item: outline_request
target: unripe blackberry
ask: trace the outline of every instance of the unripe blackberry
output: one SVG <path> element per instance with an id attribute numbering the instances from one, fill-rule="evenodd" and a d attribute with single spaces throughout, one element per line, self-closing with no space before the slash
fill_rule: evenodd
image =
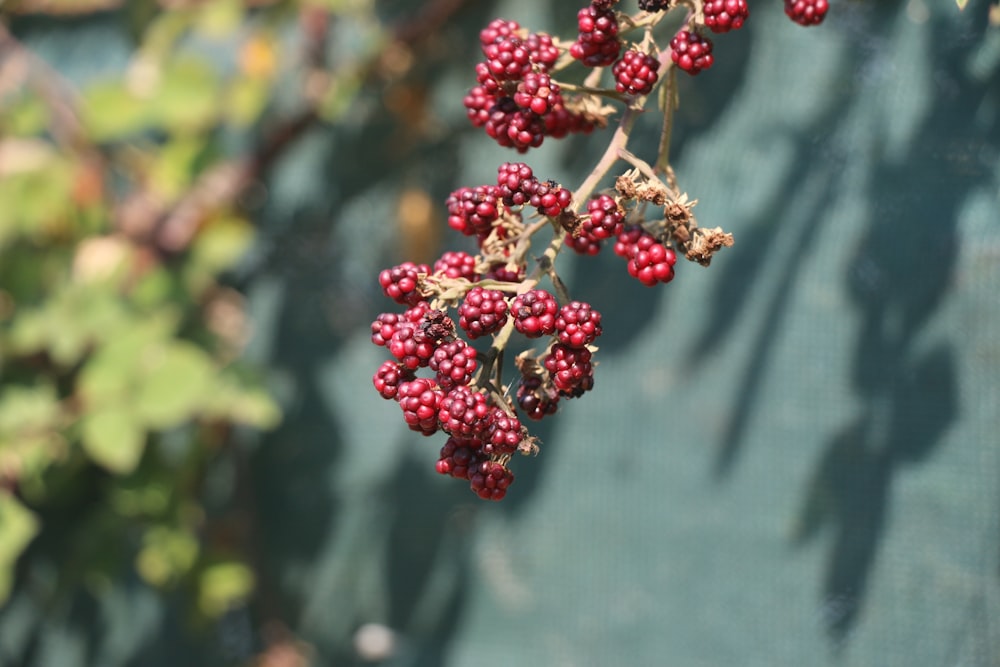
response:
<path id="1" fill-rule="evenodd" d="M 525 45 L 529 50 L 531 61 L 540 71 L 545 72 L 551 69 L 559 58 L 560 52 L 549 35 L 544 33 L 530 33 L 525 40 Z"/>
<path id="2" fill-rule="evenodd" d="M 662 11 L 670 8 L 673 4 L 675 0 L 639 0 L 638 4 L 640 9 L 649 12 L 653 12 Z"/>
<path id="3" fill-rule="evenodd" d="M 585 218 L 581 226 L 584 233 L 593 238 L 601 240 L 617 237 L 624 230 L 624 212 L 615 200 L 609 195 L 603 194 L 588 200 L 587 207 L 589 218 Z"/>
<path id="4" fill-rule="evenodd" d="M 373 377 L 373 383 L 376 389 L 383 398 L 388 399 L 395 399 L 397 396 L 399 385 L 404 382 L 410 381 L 414 379 L 415 375 L 413 371 L 396 362 L 390 360 L 383 363 Z"/>
<path id="5" fill-rule="evenodd" d="M 824 20 L 829 8 L 828 0 L 785 0 L 785 12 L 787 16 L 797 23 L 806 27 L 819 24 Z"/>
<path id="6" fill-rule="evenodd" d="M 423 335 L 418 326 L 408 323 L 399 326 L 391 338 L 387 346 L 390 353 L 403 367 L 412 370 L 428 366 L 436 346 L 427 336 Z"/>
<path id="7" fill-rule="evenodd" d="M 517 105 L 540 116 L 545 115 L 555 107 L 564 103 L 559 86 L 552 81 L 548 74 L 532 72 L 527 72 L 519 83 L 513 97 Z"/>
<path id="8" fill-rule="evenodd" d="M 559 308 L 555 297 L 543 289 L 535 289 L 515 297 L 511 304 L 511 312 L 515 320 L 515 329 L 529 338 L 537 338 L 546 335 L 552 335 L 555 331 L 555 321 Z"/>
<path id="9" fill-rule="evenodd" d="M 489 290 L 478 286 L 472 288 L 466 295 L 458 310 L 459 316 L 459 325 L 471 339 L 494 333 L 503 327 L 508 318 L 508 307 L 503 293 L 497 290 Z"/>
<path id="10" fill-rule="evenodd" d="M 592 354 L 588 348 L 574 348 L 561 343 L 556 343 L 542 359 L 542 364 L 549 372 L 554 386 L 563 395 L 571 398 L 580 396 L 594 387 L 593 368 L 591 361 Z"/>
<path id="11" fill-rule="evenodd" d="M 486 47 L 496 42 L 499 38 L 509 37 L 513 35 L 520 29 L 520 25 L 514 21 L 510 21 L 500 18 L 496 18 L 489 23 L 485 28 L 480 31 L 480 42 L 482 47 Z"/>
<path id="12" fill-rule="evenodd" d="M 538 182 L 534 192 L 529 199 L 529 203 L 537 209 L 540 214 L 550 217 L 556 217 L 569 207 L 572 201 L 572 193 L 551 180 L 544 182 Z"/>
<path id="13" fill-rule="evenodd" d="M 497 103 L 498 99 L 496 95 L 489 92 L 484 85 L 474 86 L 463 98 L 463 105 L 466 109 L 468 118 L 475 127 L 482 127 L 489 121 L 492 109 Z"/>
<path id="14" fill-rule="evenodd" d="M 463 278 L 471 282 L 475 282 L 479 278 L 475 272 L 476 266 L 476 258 L 472 255 L 463 251 L 446 251 L 434 264 L 434 274 L 442 274 L 448 278 L 454 279 Z"/>
<path id="15" fill-rule="evenodd" d="M 653 56 L 630 48 L 615 64 L 612 71 L 616 81 L 616 90 L 622 93 L 639 96 L 649 94 L 658 79 L 659 61 Z"/>
<path id="16" fill-rule="evenodd" d="M 386 346 L 393 335 L 398 329 L 401 323 L 405 321 L 402 314 L 394 313 L 382 313 L 371 323 L 371 339 L 374 344 L 380 346 Z"/>
<path id="17" fill-rule="evenodd" d="M 676 260 L 676 254 L 673 249 L 666 247 L 650 234 L 640 227 L 632 227 L 625 230 L 618 238 L 614 252 L 628 260 L 627 269 L 630 275 L 636 278 L 646 286 L 654 286 L 657 282 L 666 283 L 673 279 Z"/>
<path id="18" fill-rule="evenodd" d="M 559 393 L 555 388 L 546 384 L 541 376 L 535 375 L 526 375 L 521 378 L 516 395 L 518 405 L 522 411 L 529 419 L 538 420 L 555 413 L 558 409 Z"/>
<path id="19" fill-rule="evenodd" d="M 390 269 L 383 270 L 379 276 L 379 283 L 383 290 L 384 294 L 398 303 L 411 306 L 426 299 L 419 291 L 419 274 L 431 274 L 430 268 L 424 264 L 416 264 L 412 262 L 405 262 Z"/>
<path id="20" fill-rule="evenodd" d="M 441 345 L 435 349 L 429 362 L 429 367 L 436 372 L 436 381 L 443 390 L 447 391 L 457 386 L 468 384 L 477 368 L 476 351 L 463 340 L 457 339 Z"/>
<path id="21" fill-rule="evenodd" d="M 571 347 L 582 347 L 592 344 L 602 332 L 600 312 L 592 309 L 589 303 L 573 301 L 561 307 L 555 322 L 556 331 L 560 342 Z"/>
<path id="22" fill-rule="evenodd" d="M 591 133 L 595 128 L 595 124 L 580 114 L 571 112 L 563 106 L 555 106 L 544 118 L 546 129 L 546 135 L 555 138 L 562 138 L 571 133 Z"/>
<path id="23" fill-rule="evenodd" d="M 525 265 L 520 265 L 512 268 L 505 262 L 491 265 L 486 274 L 485 278 L 502 282 L 519 283 L 523 281 L 526 274 Z"/>
<path id="24" fill-rule="evenodd" d="M 441 401 L 438 410 L 438 419 L 442 430 L 454 436 L 463 437 L 477 437 L 486 431 L 490 414 L 490 407 L 484 394 L 464 385 L 455 387 L 446 393 Z"/>
<path id="25" fill-rule="evenodd" d="M 715 33 L 723 33 L 741 28 L 749 13 L 747 0 L 706 0 L 703 7 L 705 25 Z"/>
<path id="26" fill-rule="evenodd" d="M 496 136 L 491 135 L 502 146 L 515 148 L 518 152 L 523 153 L 529 148 L 538 147 L 543 143 L 545 135 L 545 123 L 541 116 L 529 110 L 519 109 L 504 114 L 501 121 L 496 124 L 494 131 Z M 490 128 L 486 127 L 487 134 L 490 134 Z M 506 141 L 502 138 L 506 135 Z"/>
<path id="27" fill-rule="evenodd" d="M 492 223 L 500 217 L 500 205 L 498 201 L 498 191 L 496 187 L 491 185 L 482 185 L 474 188 L 462 187 L 452 192 L 446 200 L 446 206 L 449 214 L 448 223 L 451 228 L 463 234 L 470 236 L 489 233 L 492 227 Z"/>
<path id="28" fill-rule="evenodd" d="M 482 452 L 491 455 L 513 454 L 526 436 L 526 432 L 516 415 L 506 413 L 503 409 L 493 406 L 490 411 L 488 419 L 487 429 L 483 438 Z"/>
<path id="29" fill-rule="evenodd" d="M 480 498 L 488 500 L 499 501 L 505 496 L 508 488 L 514 481 L 514 477 L 510 470 L 497 461 L 487 460 L 481 462 L 469 472 L 470 487 Z"/>
<path id="30" fill-rule="evenodd" d="M 613 11 L 609 9 L 598 9 L 593 6 L 587 6 L 578 11 L 578 38 L 570 48 L 570 54 L 585 65 L 589 67 L 598 67 L 610 65 L 616 61 L 621 48 L 621 43 L 618 38 L 618 24 L 617 19 Z"/>
<path id="31" fill-rule="evenodd" d="M 396 398 L 399 403 L 404 415 L 404 419 L 411 430 L 419 431 L 425 435 L 431 435 L 439 429 L 438 416 L 438 410 L 443 397 L 443 392 L 430 380 L 423 378 L 417 378 L 411 381 L 404 382 L 399 385 Z"/>
<path id="32" fill-rule="evenodd" d="M 527 73 L 531 71 L 531 53 L 522 40 L 514 35 L 498 37 L 493 43 L 481 46 L 483 53 L 486 57 L 486 64 L 493 77 L 499 82 L 519 80 Z"/>
<path id="33" fill-rule="evenodd" d="M 440 451 L 436 467 L 438 473 L 461 479 L 469 479 L 469 468 L 475 468 L 485 459 L 481 458 L 480 449 L 482 444 L 480 440 L 473 438 L 461 438 L 450 436 Z"/>
<path id="34" fill-rule="evenodd" d="M 710 68 L 714 62 L 712 54 L 712 41 L 698 33 L 684 29 L 679 31 L 670 43 L 672 61 L 681 69 L 692 75 L 697 75 L 700 71 Z"/>
<path id="35" fill-rule="evenodd" d="M 581 231 L 576 237 L 571 233 L 566 234 L 564 240 L 564 244 L 580 255 L 593 256 L 598 255 L 602 247 L 601 241 Z"/>
<path id="36" fill-rule="evenodd" d="M 497 188 L 499 198 L 506 206 L 520 206 L 527 203 L 538 188 L 538 182 L 531 169 L 527 164 L 519 162 L 505 162 L 498 167 Z"/>

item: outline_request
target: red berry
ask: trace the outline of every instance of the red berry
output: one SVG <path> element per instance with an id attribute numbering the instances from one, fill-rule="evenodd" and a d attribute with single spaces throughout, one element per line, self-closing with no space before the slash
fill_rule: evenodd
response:
<path id="1" fill-rule="evenodd" d="M 555 324 L 558 337 L 561 342 L 571 347 L 582 347 L 592 344 L 602 332 L 600 312 L 592 309 L 589 303 L 573 301 L 562 306 L 556 319 Z"/>
<path id="2" fill-rule="evenodd" d="M 443 392 L 430 380 L 423 378 L 417 378 L 411 381 L 404 382 L 399 385 L 396 397 L 404 414 L 404 419 L 411 430 L 419 431 L 425 435 L 431 435 L 439 429 L 438 416 L 438 409 L 443 398 Z"/>
<path id="3" fill-rule="evenodd" d="M 376 389 L 383 398 L 388 399 L 393 399 L 397 396 L 399 385 L 403 382 L 410 381 L 415 378 L 413 371 L 406 368 L 402 365 L 390 360 L 383 363 L 373 377 L 373 383 Z"/>
<path id="4" fill-rule="evenodd" d="M 542 358 L 542 365 L 549 371 L 554 386 L 563 395 L 571 398 L 578 397 L 592 388 L 594 383 L 591 359 L 592 353 L 586 348 L 574 348 L 561 343 L 556 343 L 551 348 L 548 354 Z"/>
<path id="5" fill-rule="evenodd" d="M 536 191 L 538 187 L 538 180 L 534 176 L 532 170 L 527 164 L 519 162 L 514 163 L 504 162 L 498 168 L 497 187 L 499 197 L 506 206 L 520 206 L 528 203 L 531 197 Z"/>
<path id="6" fill-rule="evenodd" d="M 446 251 L 434 264 L 434 274 L 442 274 L 448 278 L 454 279 L 463 278 L 472 282 L 477 281 L 476 266 L 476 258 L 468 253 L 463 251 Z"/>
<path id="7" fill-rule="evenodd" d="M 515 103 L 523 109 L 530 111 L 540 116 L 545 115 L 555 107 L 563 104 L 563 99 L 561 95 L 559 86 L 552 81 L 548 74 L 532 72 L 527 72 L 519 83 L 513 97 Z"/>
<path id="8" fill-rule="evenodd" d="M 460 338 L 440 346 L 435 349 L 429 362 L 429 367 L 436 372 L 436 382 L 445 390 L 449 390 L 457 386 L 468 384 L 477 368 L 476 351 Z"/>
<path id="9" fill-rule="evenodd" d="M 482 50 L 487 59 L 486 64 L 489 72 L 497 82 L 515 80 L 520 80 L 526 73 L 531 71 L 531 53 L 522 40 L 514 35 L 498 36 L 494 42 L 482 46 Z"/>
<path id="10" fill-rule="evenodd" d="M 807 26 L 818 25 L 824 20 L 829 8 L 828 0 L 785 0 L 785 12 L 787 16 L 800 25 Z"/>
<path id="11" fill-rule="evenodd" d="M 559 309 L 557 302 L 554 296 L 542 289 L 535 289 L 526 293 L 516 296 L 511 305 L 511 311 L 515 319 L 515 330 L 530 338 L 536 338 L 546 335 L 552 335 L 555 331 L 555 319 Z"/>
<path id="12" fill-rule="evenodd" d="M 602 247 L 601 241 L 594 238 L 581 232 L 577 237 L 571 233 L 567 233 L 564 239 L 564 243 L 580 255 L 593 256 L 598 254 Z"/>
<path id="13" fill-rule="evenodd" d="M 480 85 L 472 88 L 463 99 L 463 104 L 466 109 L 468 118 L 475 127 L 482 127 L 489 121 L 492 109 L 497 103 L 498 99 L 495 94 L 491 93 L 486 86 Z"/>
<path id="14" fill-rule="evenodd" d="M 613 11 L 609 9 L 599 9 L 592 6 L 581 8 L 578 13 L 578 25 L 579 31 L 577 39 L 570 48 L 570 54 L 585 65 L 589 67 L 598 67 L 610 65 L 616 61 L 621 47 L 621 43 L 618 38 L 618 24 L 617 19 Z"/>
<path id="15" fill-rule="evenodd" d="M 723 33 L 741 28 L 749 13 L 747 0 L 706 0 L 703 7 L 705 25 L 715 33 Z"/>
<path id="16" fill-rule="evenodd" d="M 418 290 L 419 274 L 431 274 L 430 268 L 423 264 L 418 265 L 412 262 L 405 262 L 390 269 L 383 270 L 379 276 L 379 283 L 388 297 L 401 304 L 412 305 L 426 299 Z"/>
<path id="17" fill-rule="evenodd" d="M 673 4 L 675 0 L 639 0 L 639 9 L 649 12 L 653 12 L 662 11 L 670 8 Z"/>
<path id="18" fill-rule="evenodd" d="M 525 44 L 530 53 L 531 61 L 540 71 L 545 72 L 551 69 L 559 58 L 560 52 L 549 35 L 544 33 L 530 33 L 525 40 Z"/>
<path id="19" fill-rule="evenodd" d="M 645 285 L 652 286 L 659 282 L 665 283 L 672 281 L 674 274 L 673 266 L 676 262 L 676 254 L 673 249 L 666 247 L 650 234 L 637 225 L 626 229 L 618 238 L 615 247 L 615 253 L 627 259 L 628 263 L 627 268 L 630 275 L 636 278 Z"/>
<path id="20" fill-rule="evenodd" d="M 614 66 L 612 71 L 616 81 L 616 91 L 632 95 L 646 95 L 650 93 L 658 78 L 659 61 L 651 55 L 635 50 L 628 50 Z"/>
<path id="21" fill-rule="evenodd" d="M 508 307 L 503 293 L 497 290 L 491 290 L 476 286 L 467 293 L 458 311 L 459 315 L 459 325 L 471 339 L 494 333 L 500 329 L 506 322 L 508 318 Z"/>
<path id="22" fill-rule="evenodd" d="M 497 188 L 491 185 L 483 185 L 473 188 L 463 187 L 451 193 L 446 202 L 448 213 L 448 223 L 450 227 L 463 234 L 470 236 L 489 233 L 492 227 L 492 223 L 500 217 L 500 207 Z"/>
<path id="23" fill-rule="evenodd" d="M 535 190 L 529 199 L 529 203 L 537 208 L 540 214 L 550 217 L 556 217 L 569 207 L 572 201 L 572 193 L 552 181 L 537 182 Z"/>
<path id="24" fill-rule="evenodd" d="M 500 38 L 512 36 L 520 29 L 520 25 L 514 21 L 510 21 L 500 18 L 496 18 L 487 25 L 480 33 L 480 43 L 484 48 L 489 45 L 494 43 Z"/>
<path id="25" fill-rule="evenodd" d="M 501 462 L 486 460 L 481 462 L 469 472 L 470 487 L 480 498 L 497 501 L 502 499 L 506 495 L 507 489 L 513 482 L 514 476 Z"/>
<path id="26" fill-rule="evenodd" d="M 485 394 L 474 390 L 467 386 L 457 386 L 450 390 L 441 401 L 438 410 L 438 420 L 442 429 L 451 435 L 462 437 L 473 437 L 485 432 L 490 414 L 490 409 Z"/>
<path id="27" fill-rule="evenodd" d="M 487 454 L 510 454 L 515 452 L 520 444 L 525 439 L 526 432 L 516 415 L 506 413 L 503 409 L 495 406 L 490 409 L 487 428 L 483 442 L 483 452 Z"/>
<path id="28" fill-rule="evenodd" d="M 439 459 L 435 467 L 438 473 L 461 479 L 469 479 L 469 469 L 478 466 L 483 460 L 479 451 L 482 445 L 480 440 L 472 438 L 462 438 L 450 436 L 440 451 Z"/>
<path id="29" fill-rule="evenodd" d="M 581 226 L 581 232 L 592 238 L 600 240 L 617 237 L 624 229 L 624 212 L 615 200 L 607 195 L 600 195 L 589 200 L 587 206 L 589 218 L 585 218 Z"/>
<path id="30" fill-rule="evenodd" d="M 679 31 L 670 43 L 672 61 L 681 69 L 692 75 L 696 75 L 702 70 L 710 68 L 714 62 L 712 52 L 712 41 L 698 33 L 684 29 Z"/>
<path id="31" fill-rule="evenodd" d="M 400 326 L 392 336 L 387 347 L 394 358 L 404 367 L 411 370 L 428 366 L 431 357 L 435 349 L 434 343 L 420 332 L 419 326 L 407 323 Z"/>

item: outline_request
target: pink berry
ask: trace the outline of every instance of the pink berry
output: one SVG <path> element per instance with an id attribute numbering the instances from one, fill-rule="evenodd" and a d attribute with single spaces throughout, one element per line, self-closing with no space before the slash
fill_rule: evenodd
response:
<path id="1" fill-rule="evenodd" d="M 715 33 L 723 33 L 741 28 L 749 13 L 748 5 L 746 0 L 706 0 L 703 7 L 705 25 Z"/>
<path id="2" fill-rule="evenodd" d="M 609 9 L 600 9 L 591 5 L 578 11 L 578 25 L 579 31 L 577 39 L 570 48 L 570 54 L 585 65 L 589 67 L 600 67 L 610 65 L 616 61 L 621 48 L 621 43 L 618 37 L 618 24 L 617 19 L 613 11 Z"/>
<path id="3" fill-rule="evenodd" d="M 412 305 L 426 299 L 419 291 L 419 274 L 427 274 L 432 273 L 427 265 L 410 262 L 405 262 L 390 269 L 383 270 L 379 276 L 379 283 L 386 296 L 401 304 Z"/>
<path id="4" fill-rule="evenodd" d="M 413 371 L 394 361 L 385 361 L 380 367 L 373 377 L 373 383 L 376 389 L 383 398 L 388 399 L 393 399 L 397 396 L 399 385 L 404 382 L 413 380 L 415 377 Z"/>
<path id="5" fill-rule="evenodd" d="M 425 435 L 432 435 L 439 429 L 438 409 L 443 398 L 443 393 L 438 386 L 426 378 L 417 378 L 411 381 L 404 382 L 399 385 L 396 398 L 399 403 L 404 415 L 404 419 L 411 430 L 419 431 Z"/>
<path id="6" fill-rule="evenodd" d="M 593 343 L 602 332 L 600 312 L 592 309 L 589 303 L 573 301 L 561 307 L 555 322 L 555 326 L 559 340 L 567 346 L 580 348 Z"/>
<path id="7" fill-rule="evenodd" d="M 828 0 L 785 0 L 785 12 L 787 16 L 800 25 L 807 26 L 818 25 L 824 20 L 829 8 Z"/>
<path id="8" fill-rule="evenodd" d="M 434 264 L 434 273 L 443 275 L 448 278 L 454 279 L 463 278 L 472 282 L 477 281 L 476 268 L 476 258 L 468 253 L 463 251 L 446 251 Z"/>

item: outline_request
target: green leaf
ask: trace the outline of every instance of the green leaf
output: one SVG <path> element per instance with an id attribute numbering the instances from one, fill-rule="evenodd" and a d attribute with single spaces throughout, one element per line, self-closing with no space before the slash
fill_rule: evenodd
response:
<path id="1" fill-rule="evenodd" d="M 175 130 L 190 130 L 204 128 L 220 114 L 223 98 L 219 93 L 221 83 L 217 73 L 206 60 L 190 57 L 180 57 L 166 64 L 162 71 L 160 85 L 155 95 L 152 112 L 158 124 L 165 128 Z"/>
<path id="2" fill-rule="evenodd" d="M 93 84 L 83 92 L 81 113 L 84 124 L 91 138 L 97 141 L 111 141 L 126 138 L 146 128 L 150 121 L 150 105 L 148 101 L 138 97 L 128 90 L 123 81 L 114 80 Z"/>
<path id="3" fill-rule="evenodd" d="M 210 565 L 202 571 L 199 583 L 198 605 L 201 612 L 211 618 L 216 618 L 245 602 L 253 591 L 255 584 L 253 572 L 244 564 L 236 561 L 227 561 Z"/>
<path id="4" fill-rule="evenodd" d="M 233 217 L 224 217 L 212 221 L 197 237 L 192 250 L 192 262 L 200 269 L 214 274 L 231 267 L 246 253 L 254 237 L 253 226 L 243 218 Z"/>
<path id="5" fill-rule="evenodd" d="M 238 127 L 245 128 L 257 121 L 268 102 L 272 85 L 271 81 L 257 77 L 242 76 L 235 79 L 231 82 L 228 92 L 228 102 L 225 109 L 228 120 Z"/>
<path id="6" fill-rule="evenodd" d="M 60 417 L 61 410 L 55 389 L 47 384 L 37 387 L 9 387 L 0 394 L 0 443 L 6 435 L 16 435 L 20 433 L 46 431 L 54 429 Z"/>
<path id="7" fill-rule="evenodd" d="M 141 361 L 142 373 L 136 395 L 136 406 L 138 415 L 150 428 L 163 429 L 176 426 L 197 415 L 214 389 L 214 368 L 211 360 L 204 351 L 192 344 L 179 341 L 146 350 Z"/>
<path id="8" fill-rule="evenodd" d="M 20 503 L 17 499 L 7 492 L 0 492 L 0 606 L 4 603 L 9 596 L 13 579 L 13 569 L 17 560 L 27 547 L 38 531 L 38 521 L 34 514 Z"/>
<path id="9" fill-rule="evenodd" d="M 274 428 L 281 421 L 281 410 L 275 401 L 264 390 L 254 387 L 241 387 L 227 382 L 222 384 L 212 395 L 209 402 L 205 407 L 207 414 L 263 430 Z"/>
<path id="10" fill-rule="evenodd" d="M 167 526 L 155 526 L 146 532 L 143 541 L 143 546 L 136 558 L 136 568 L 143 579 L 152 585 L 161 588 L 174 583 L 190 570 L 196 562 L 199 550 L 198 541 L 190 533 Z"/>
<path id="11" fill-rule="evenodd" d="M 85 451 L 94 462 L 114 473 L 127 474 L 134 471 L 140 460 L 145 446 L 146 433 L 136 416 L 125 408 L 111 407 L 92 412 L 84 417 L 82 424 L 82 443 Z"/>

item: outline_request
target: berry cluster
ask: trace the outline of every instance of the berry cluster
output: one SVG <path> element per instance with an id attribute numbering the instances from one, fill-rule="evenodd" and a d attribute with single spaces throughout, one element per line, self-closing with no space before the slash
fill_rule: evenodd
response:
<path id="1" fill-rule="evenodd" d="M 501 500 L 515 479 L 509 464 L 516 453 L 535 453 L 539 447 L 521 420 L 540 420 L 558 412 L 563 401 L 580 397 L 594 388 L 595 345 L 603 331 L 602 315 L 588 303 L 570 298 L 555 268 L 556 255 L 567 247 L 584 256 L 597 255 L 606 244 L 625 260 L 627 273 L 647 287 L 672 281 L 678 255 L 707 266 L 716 250 L 732 244 L 732 236 L 719 229 L 699 228 L 691 212 L 695 202 L 678 190 L 672 168 L 661 159 L 654 167 L 627 151 L 629 123 L 624 115 L 619 130 L 594 171 L 575 194 L 554 181 L 539 179 L 525 162 L 503 162 L 494 183 L 456 188 L 446 199 L 448 226 L 476 243 L 475 251 L 448 250 L 431 264 L 405 262 L 379 272 L 378 281 L 384 295 L 400 306 L 399 312 L 380 313 L 371 324 L 371 341 L 389 354 L 371 377 L 377 394 L 398 404 L 408 428 L 427 436 L 442 432 L 447 436 L 435 465 L 440 474 L 463 480 L 482 499 Z M 577 12 L 577 39 L 569 44 L 523 29 L 518 23 L 497 18 L 479 33 L 484 60 L 476 65 L 476 86 L 464 97 L 469 119 L 502 145 L 524 152 L 547 138 L 593 130 L 615 110 L 601 105 L 601 96 L 626 103 L 632 112 L 641 108 L 672 65 L 693 75 L 713 65 L 712 43 L 702 32 L 724 33 L 741 28 L 748 17 L 747 0 L 638 0 L 644 13 L 628 18 L 616 12 L 617 0 L 593 0 Z M 637 27 L 658 23 L 661 12 L 684 6 L 688 17 L 665 50 L 654 44 L 650 30 L 639 45 L 623 38 Z M 784 0 L 787 14 L 803 26 L 820 23 L 828 8 L 827 0 Z M 555 79 L 556 74 L 575 61 L 592 69 L 584 84 L 573 86 Z M 635 167 L 618 176 L 613 190 L 594 191 L 619 158 Z M 513 360 L 517 376 L 504 380 L 504 353 L 516 339 L 522 348 Z M 552 237 L 542 253 L 531 253 L 535 234 L 551 228 Z M 610 66 L 614 89 L 601 87 L 602 68 Z M 562 93 L 568 88 L 579 95 L 569 100 Z M 546 277 L 552 284 L 551 290 L 539 286 Z"/>

